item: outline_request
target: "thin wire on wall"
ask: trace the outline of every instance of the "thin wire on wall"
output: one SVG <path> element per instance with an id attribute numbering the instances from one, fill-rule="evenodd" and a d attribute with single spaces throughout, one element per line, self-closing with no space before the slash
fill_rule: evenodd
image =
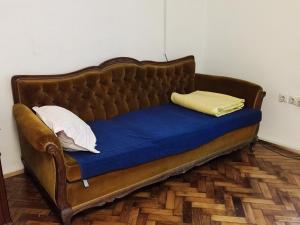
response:
<path id="1" fill-rule="evenodd" d="M 164 19 L 163 24 L 163 54 L 166 61 L 168 61 L 167 52 L 167 0 L 164 0 L 163 3 L 163 21 Z"/>

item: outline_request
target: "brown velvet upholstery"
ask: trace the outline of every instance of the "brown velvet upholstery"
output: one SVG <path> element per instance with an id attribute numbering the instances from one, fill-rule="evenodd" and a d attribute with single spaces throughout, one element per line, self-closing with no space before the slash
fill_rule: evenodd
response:
<path id="1" fill-rule="evenodd" d="M 98 119 L 108 119 L 120 114 L 147 107 L 170 102 L 170 96 L 172 92 L 187 93 L 198 89 L 223 93 L 246 99 L 246 106 L 254 108 L 260 108 L 264 94 L 260 86 L 247 82 L 230 78 L 195 74 L 195 63 L 192 55 L 184 58 L 168 62 L 159 62 L 139 61 L 128 58 L 119 58 L 107 61 L 99 66 L 91 67 L 75 72 L 62 75 L 13 76 L 12 81 L 13 94 L 15 103 L 13 110 L 18 129 L 23 161 L 27 169 L 37 178 L 38 182 L 48 194 L 59 210 L 65 224 L 69 224 L 71 217 L 79 211 L 97 204 L 103 204 L 138 188 L 186 170 L 211 158 L 246 145 L 255 140 L 259 124 L 231 132 L 207 144 L 181 154 L 168 157 L 131 168 L 108 173 L 89 179 L 90 187 L 85 189 L 80 179 L 81 175 L 79 166 L 75 160 L 69 156 L 65 155 L 56 137 L 48 127 L 29 109 L 34 106 L 51 105 L 55 104 L 69 109 L 86 121 Z"/>
<path id="2" fill-rule="evenodd" d="M 22 138 L 22 160 L 25 165 L 26 170 L 30 171 L 36 178 L 46 191 L 51 199 L 56 203 L 56 167 L 54 159 L 50 154 L 43 152 L 38 151 L 31 146 L 26 140 L 25 138 Z"/>
<path id="3" fill-rule="evenodd" d="M 39 151 L 46 151 L 46 149 L 49 144 L 53 144 L 57 146 L 60 146 L 59 142 L 57 138 L 54 134 L 36 115 L 26 106 L 22 104 L 15 104 L 13 107 L 13 112 L 20 131 L 25 137 L 28 142 L 32 145 L 32 147 Z"/>
<path id="4" fill-rule="evenodd" d="M 263 97 L 265 94 L 261 86 L 250 82 L 238 79 L 228 77 L 211 75 L 196 74 L 195 81 L 195 88 L 198 90 L 208 91 L 221 93 L 245 99 L 245 107 L 260 108 L 261 106 Z"/>
<path id="5" fill-rule="evenodd" d="M 46 80 L 35 77 L 15 77 L 13 84 L 17 93 L 15 95 L 16 101 L 30 107 L 48 105 L 56 105 L 61 106 L 70 110 L 86 121 L 98 119 L 107 119 L 120 114 L 146 107 L 158 105 L 170 102 L 170 96 L 173 91 L 181 93 L 186 93 L 191 92 L 194 88 L 195 64 L 193 56 L 176 61 L 167 63 L 156 64 L 132 62 L 132 61 L 106 66 L 93 67 L 76 72 L 63 77 L 57 76 L 50 77 Z"/>
<path id="6" fill-rule="evenodd" d="M 76 181 L 81 180 L 81 173 L 79 165 L 74 158 L 67 154 L 64 155 L 65 159 L 66 173 L 66 177 L 68 182 L 72 182 Z"/>

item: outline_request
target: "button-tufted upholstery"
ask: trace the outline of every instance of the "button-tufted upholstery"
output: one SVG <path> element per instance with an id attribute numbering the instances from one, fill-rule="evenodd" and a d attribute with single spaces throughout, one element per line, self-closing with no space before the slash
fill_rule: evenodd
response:
<path id="1" fill-rule="evenodd" d="M 69 74 L 62 75 L 42 76 L 15 76 L 12 81 L 15 102 L 22 103 L 29 107 L 48 105 L 56 105 L 64 107 L 72 111 L 84 120 L 87 121 L 98 119 L 108 119 L 117 115 L 146 107 L 153 106 L 169 102 L 171 93 L 175 91 L 182 93 L 194 91 L 195 64 L 193 55 L 184 58 L 166 63 L 142 62 L 128 58 L 120 58 L 108 61 L 97 67 L 92 67 Z"/>

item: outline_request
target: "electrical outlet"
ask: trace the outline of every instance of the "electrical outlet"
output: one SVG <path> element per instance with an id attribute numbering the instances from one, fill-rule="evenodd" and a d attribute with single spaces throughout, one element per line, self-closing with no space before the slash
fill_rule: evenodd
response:
<path id="1" fill-rule="evenodd" d="M 292 98 L 288 100 L 291 100 L 292 103 L 290 103 L 296 106 L 300 107 L 300 97 L 290 97 Z"/>
<path id="2" fill-rule="evenodd" d="M 300 107 L 300 97 L 289 96 L 289 98 L 288 103 L 291 104 L 296 105 L 294 106 Z"/>
<path id="3" fill-rule="evenodd" d="M 296 101 L 295 97 L 291 96 L 289 96 L 288 101 L 289 104 L 291 104 L 295 105 Z"/>
<path id="4" fill-rule="evenodd" d="M 289 97 L 287 95 L 279 94 L 278 99 L 279 102 L 283 103 L 287 103 L 289 101 Z"/>
<path id="5" fill-rule="evenodd" d="M 295 100 L 295 105 L 298 107 L 300 107 L 300 97 L 296 97 Z"/>

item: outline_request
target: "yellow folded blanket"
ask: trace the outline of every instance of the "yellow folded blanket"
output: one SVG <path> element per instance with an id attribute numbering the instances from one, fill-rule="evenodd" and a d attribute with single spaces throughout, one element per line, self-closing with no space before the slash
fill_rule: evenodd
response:
<path id="1" fill-rule="evenodd" d="M 171 96 L 171 101 L 176 104 L 193 110 L 208 114 L 213 115 L 217 117 L 236 111 L 243 108 L 245 100 L 231 96 L 223 94 L 211 92 L 200 91 L 196 91 L 189 94 L 181 94 L 173 92 Z"/>

